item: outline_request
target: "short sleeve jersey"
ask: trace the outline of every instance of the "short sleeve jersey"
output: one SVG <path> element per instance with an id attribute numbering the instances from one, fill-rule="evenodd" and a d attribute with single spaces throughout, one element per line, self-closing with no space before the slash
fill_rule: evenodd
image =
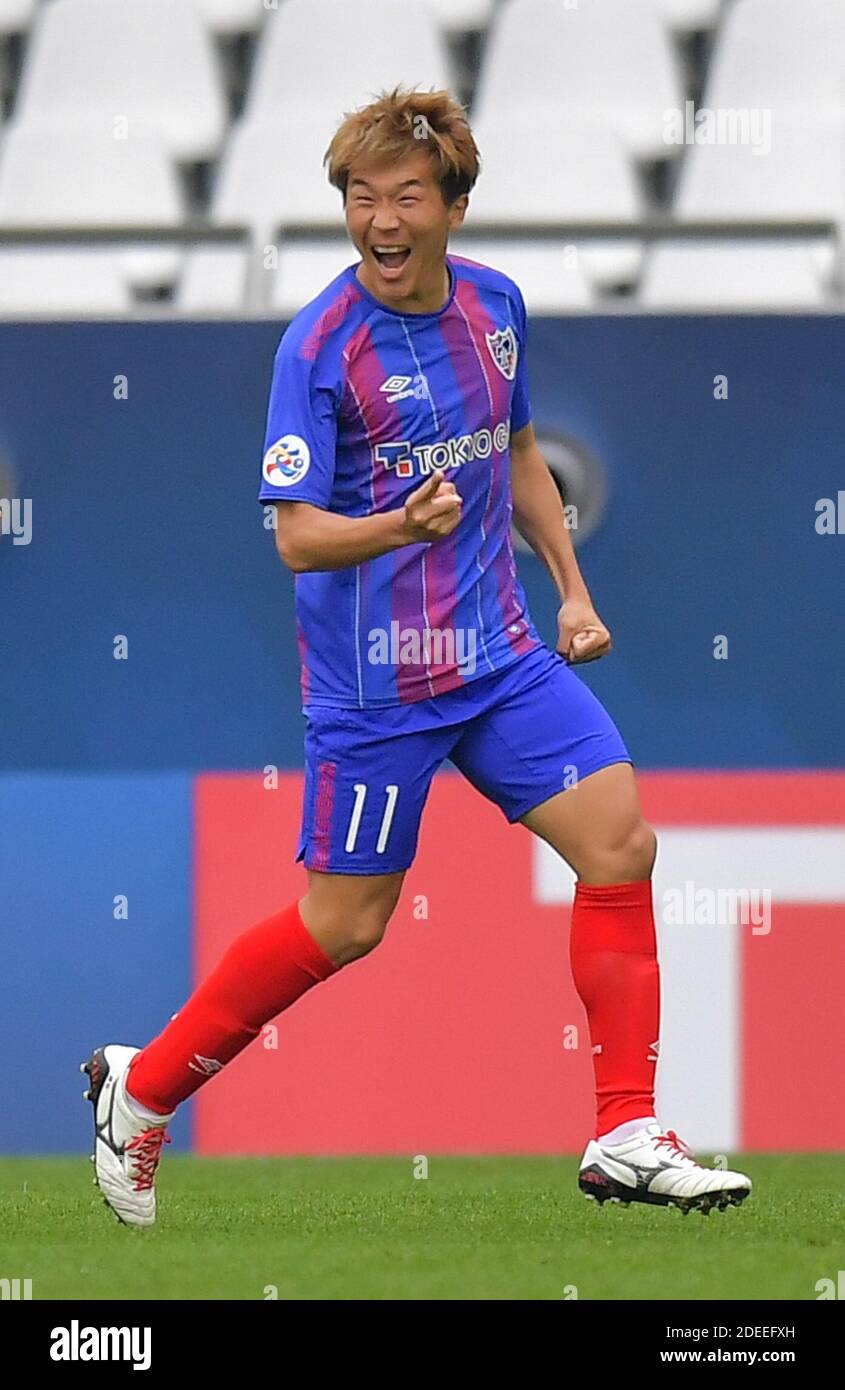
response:
<path id="1" fill-rule="evenodd" d="M 463 498 L 461 523 L 449 536 L 409 545 L 343 570 L 300 573 L 295 578 L 297 633 L 302 671 L 302 705 L 368 708 L 427 700 L 505 667 L 540 645 L 516 572 L 511 537 L 510 435 L 528 424 L 531 414 L 525 364 L 526 316 L 522 295 L 515 283 L 499 271 L 449 255 L 450 291 L 446 304 L 436 313 L 400 313 L 379 302 L 360 282 L 352 264 L 294 318 L 281 339 L 274 361 L 259 498 L 263 502 L 298 501 L 351 518 L 399 509 L 434 469 L 441 469 Z"/>

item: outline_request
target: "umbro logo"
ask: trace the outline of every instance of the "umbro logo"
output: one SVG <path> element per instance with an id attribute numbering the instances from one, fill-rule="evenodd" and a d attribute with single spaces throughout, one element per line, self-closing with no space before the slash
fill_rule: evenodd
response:
<path id="1" fill-rule="evenodd" d="M 412 377 L 397 375 L 392 375 L 386 381 L 382 383 L 379 389 L 381 393 L 387 394 L 389 404 L 414 393 L 406 388 L 411 386 Z"/>
<path id="2" fill-rule="evenodd" d="M 428 395 L 428 384 L 424 374 L 419 373 L 413 377 L 401 375 L 391 375 L 379 388 L 380 392 L 386 394 L 388 403 L 394 403 L 410 397 L 418 399 L 426 399 Z"/>
<path id="3" fill-rule="evenodd" d="M 649 1052 L 647 1060 L 651 1062 L 657 1062 L 659 1059 L 659 1040 L 649 1044 Z"/>
<path id="4" fill-rule="evenodd" d="M 188 1067 L 201 1074 L 206 1076 L 210 1076 L 223 1069 L 223 1064 L 216 1059 L 208 1058 L 202 1056 L 198 1054 L 194 1054 L 194 1060 L 188 1062 Z"/>

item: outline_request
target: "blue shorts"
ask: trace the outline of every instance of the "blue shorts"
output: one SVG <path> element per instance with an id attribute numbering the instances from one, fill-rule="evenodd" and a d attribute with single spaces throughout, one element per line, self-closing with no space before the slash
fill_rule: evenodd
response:
<path id="1" fill-rule="evenodd" d="M 415 856 L 421 815 L 434 774 L 447 758 L 486 797 L 497 804 L 512 824 L 543 802 L 606 765 L 632 761 L 618 730 L 595 695 L 561 656 L 541 646 L 506 667 L 432 699 L 378 709 L 306 707 L 304 816 L 296 857 L 310 869 L 367 876 L 409 869 Z"/>

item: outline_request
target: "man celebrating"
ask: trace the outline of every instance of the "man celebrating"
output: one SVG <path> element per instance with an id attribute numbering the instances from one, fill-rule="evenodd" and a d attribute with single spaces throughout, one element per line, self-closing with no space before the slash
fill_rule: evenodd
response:
<path id="1" fill-rule="evenodd" d="M 275 505 L 277 551 L 296 576 L 297 625 L 307 730 L 304 810 L 298 855 L 309 873 L 306 895 L 242 934 L 162 1033 L 142 1050 L 109 1044 L 89 1061 L 96 1118 L 96 1172 L 105 1198 L 123 1221 L 144 1225 L 155 1220 L 154 1179 L 167 1122 L 177 1106 L 238 1054 L 266 1024 L 306 991 L 379 943 L 414 857 L 422 811 L 435 771 L 448 758 L 482 794 L 550 844 L 577 873 L 570 945 L 573 978 L 588 1015 L 597 1093 L 597 1127 L 581 1161 L 579 1186 L 589 1197 L 709 1209 L 743 1201 L 752 1185 L 743 1174 L 704 1168 L 655 1116 L 654 1080 L 659 1032 L 659 976 L 650 879 L 657 841 L 642 815 L 631 758 L 612 720 L 571 667 L 610 652 L 610 634 L 595 610 L 576 562 L 558 493 L 534 437 L 526 371 L 526 313 L 520 290 L 505 274 L 446 253 L 448 237 L 463 221 L 480 162 L 464 112 L 447 92 L 393 91 L 344 119 L 327 152 L 328 177 L 342 194 L 349 234 L 360 257 L 293 319 L 276 352 L 259 498 Z M 515 570 L 511 518 L 545 564 L 561 598 L 557 651 L 545 647 L 532 624 Z"/>

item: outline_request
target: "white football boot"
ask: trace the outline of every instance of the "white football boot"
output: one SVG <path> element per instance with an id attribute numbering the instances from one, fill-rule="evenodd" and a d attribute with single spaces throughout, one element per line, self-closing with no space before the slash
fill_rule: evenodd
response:
<path id="1" fill-rule="evenodd" d="M 722 1211 L 730 1205 L 739 1205 L 752 1191 L 751 1179 L 742 1173 L 704 1167 L 696 1162 L 689 1149 L 673 1130 L 663 1131 L 657 1121 L 653 1121 L 628 1140 L 614 1145 L 601 1145 L 594 1139 L 588 1143 L 580 1166 L 579 1187 L 586 1196 L 602 1204 L 607 1201 L 625 1204 L 636 1202 L 678 1207 L 686 1214 L 695 1208 L 707 1216 L 714 1207 Z"/>
<path id="2" fill-rule="evenodd" d="M 150 1227 L 155 1222 L 156 1208 L 154 1182 L 163 1144 L 171 1142 L 165 1131 L 172 1114 L 155 1121 L 138 1117 L 129 1107 L 125 1092 L 125 1080 L 129 1064 L 140 1049 L 119 1045 L 108 1045 L 94 1051 L 89 1061 L 80 1065 L 80 1070 L 90 1077 L 90 1089 L 82 1094 L 94 1107 L 95 1151 L 91 1156 L 95 1171 L 95 1180 L 106 1203 L 123 1224 Z"/>

